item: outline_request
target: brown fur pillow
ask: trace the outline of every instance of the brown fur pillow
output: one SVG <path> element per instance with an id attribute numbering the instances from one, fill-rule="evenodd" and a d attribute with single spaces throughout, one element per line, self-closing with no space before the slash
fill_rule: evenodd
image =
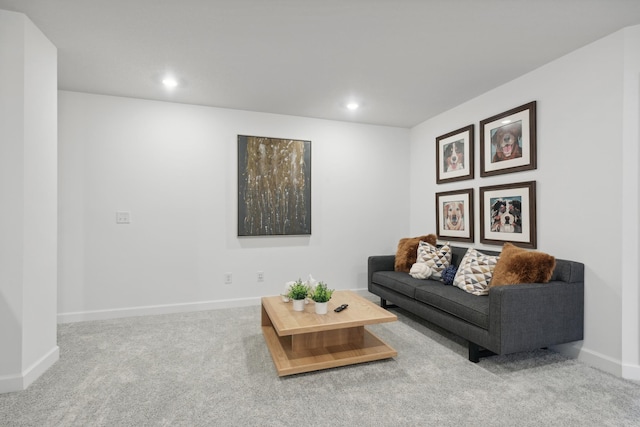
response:
<path id="1" fill-rule="evenodd" d="M 417 256 L 417 249 L 420 241 L 427 242 L 435 246 L 437 241 L 437 238 L 435 234 L 431 234 L 412 238 L 404 238 L 400 239 L 395 258 L 395 263 L 394 267 L 395 271 L 409 272 L 412 266 L 416 262 Z"/>
<path id="2" fill-rule="evenodd" d="M 549 282 L 555 268 L 556 262 L 555 257 L 538 251 L 530 251 L 517 247 L 510 243 L 505 243 L 493 273 L 492 279 L 490 283 L 490 287 L 523 283 L 545 283 Z"/>

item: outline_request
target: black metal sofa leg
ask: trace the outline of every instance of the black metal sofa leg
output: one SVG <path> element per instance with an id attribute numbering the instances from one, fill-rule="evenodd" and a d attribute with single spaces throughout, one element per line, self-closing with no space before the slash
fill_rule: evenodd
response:
<path id="1" fill-rule="evenodd" d="M 474 343 L 470 342 L 468 342 L 468 355 L 469 361 L 474 362 L 472 363 L 477 363 L 479 362 L 480 354 L 480 350 L 478 345 Z"/>
<path id="2" fill-rule="evenodd" d="M 485 357 L 490 356 L 496 354 L 488 350 L 483 348 L 481 349 L 479 345 L 469 341 L 468 344 L 468 357 L 469 361 L 475 363 L 479 362 L 480 357 Z"/>
<path id="3" fill-rule="evenodd" d="M 394 304 L 388 304 L 386 299 L 380 298 L 380 307 L 387 309 L 387 308 L 391 308 L 398 307 Z"/>

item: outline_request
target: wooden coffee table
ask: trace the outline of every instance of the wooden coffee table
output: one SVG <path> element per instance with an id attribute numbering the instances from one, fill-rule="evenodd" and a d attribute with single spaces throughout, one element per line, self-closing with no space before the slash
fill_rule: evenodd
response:
<path id="1" fill-rule="evenodd" d="M 279 376 L 283 376 L 347 365 L 395 357 L 397 352 L 365 328 L 365 325 L 396 321 L 398 317 L 368 300 L 350 291 L 335 291 L 328 305 L 328 313 L 324 315 L 316 315 L 313 301 L 307 304 L 302 312 L 293 311 L 293 303 L 285 303 L 280 296 L 262 297 L 262 330 Z M 333 310 L 343 304 L 348 304 L 348 308 L 338 313 Z"/>

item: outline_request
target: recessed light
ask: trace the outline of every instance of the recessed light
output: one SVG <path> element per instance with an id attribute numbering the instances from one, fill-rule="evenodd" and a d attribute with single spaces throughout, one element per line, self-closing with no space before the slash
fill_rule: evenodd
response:
<path id="1" fill-rule="evenodd" d="M 178 86 L 178 81 L 175 79 L 171 77 L 167 77 L 162 80 L 163 85 L 168 88 L 174 88 Z"/>
<path id="2" fill-rule="evenodd" d="M 350 110 L 355 110 L 359 108 L 359 104 L 354 102 L 350 102 L 352 103 L 349 103 L 345 106 Z"/>

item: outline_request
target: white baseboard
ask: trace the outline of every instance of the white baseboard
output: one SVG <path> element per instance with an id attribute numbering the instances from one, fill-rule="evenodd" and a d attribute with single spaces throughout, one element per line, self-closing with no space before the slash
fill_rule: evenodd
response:
<path id="1" fill-rule="evenodd" d="M 119 318 L 152 315 L 169 314 L 218 309 L 260 305 L 260 297 L 252 298 L 206 301 L 187 303 L 123 308 L 80 312 L 62 313 L 58 313 L 58 323 L 70 323 L 86 321 L 105 320 Z"/>
<path id="2" fill-rule="evenodd" d="M 622 367 L 622 378 L 630 380 L 639 381 L 640 381 L 640 365 L 635 365 L 623 364 Z"/>
<path id="3" fill-rule="evenodd" d="M 220 300 L 205 301 L 186 303 L 149 306 L 134 307 L 115 309 L 99 310 L 79 312 L 59 313 L 57 319 L 59 323 L 72 323 L 85 321 L 106 320 L 118 318 L 151 315 L 169 314 L 229 308 L 252 306 L 260 305 L 260 297 L 247 298 Z M 364 296 L 369 294 L 366 288 L 351 289 L 354 292 Z"/>
<path id="4" fill-rule="evenodd" d="M 631 380 L 640 381 L 640 365 L 635 365 L 623 363 L 621 360 L 611 358 L 595 351 L 587 350 L 583 348 L 578 355 L 577 359 L 587 364 L 624 379 Z"/>
<path id="5" fill-rule="evenodd" d="M 24 390 L 23 380 L 23 376 L 19 374 L 15 375 L 6 375 L 0 377 L 0 393 L 7 393 L 19 391 Z"/>
<path id="6" fill-rule="evenodd" d="M 622 366 L 621 361 L 592 350 L 587 349 L 582 346 L 583 342 L 553 346 L 554 350 L 570 358 L 576 359 L 588 365 L 609 373 L 618 377 L 623 377 Z"/>
<path id="7" fill-rule="evenodd" d="M 379 298 L 375 295 L 370 293 L 367 288 L 359 288 L 355 289 L 349 289 L 353 292 L 361 296 L 366 297 L 372 297 Z"/>
<path id="8" fill-rule="evenodd" d="M 0 393 L 7 393 L 25 390 L 30 385 L 59 360 L 59 347 L 55 346 L 45 355 L 20 374 L 10 375 L 0 377 Z"/>

